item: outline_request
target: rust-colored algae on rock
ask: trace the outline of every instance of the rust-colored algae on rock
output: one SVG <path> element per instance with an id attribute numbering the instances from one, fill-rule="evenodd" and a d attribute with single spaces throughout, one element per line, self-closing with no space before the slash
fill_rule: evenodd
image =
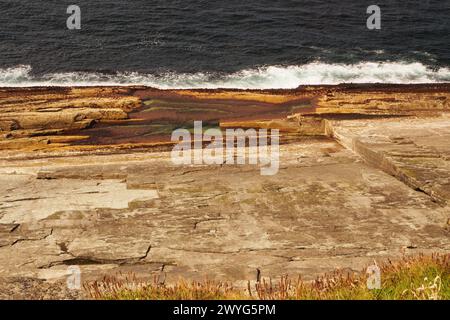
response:
<path id="1" fill-rule="evenodd" d="M 229 128 L 233 127 L 279 129 L 282 134 L 315 135 L 325 134 L 324 119 L 386 117 L 436 115 L 449 111 L 450 92 L 448 84 L 430 85 L 358 85 L 322 86 L 307 86 L 292 90 L 165 90 L 141 87 L 35 88 L 0 88 L 0 148 L 11 150 L 18 149 L 34 151 L 33 145 L 40 150 L 72 147 L 77 150 L 90 149 L 82 146 L 108 147 L 114 145 L 136 145 L 137 149 L 146 146 L 151 147 L 160 143 L 169 143 L 172 131 L 178 128 L 191 128 L 194 121 L 203 121 L 206 127 Z M 51 137 L 61 136 L 59 141 Z"/>

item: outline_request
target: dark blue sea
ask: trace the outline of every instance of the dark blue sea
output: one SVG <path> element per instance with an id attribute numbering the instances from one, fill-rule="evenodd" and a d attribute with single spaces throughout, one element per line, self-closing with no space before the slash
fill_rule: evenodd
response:
<path id="1" fill-rule="evenodd" d="M 0 0 L 0 86 L 130 84 L 140 84 L 163 88 L 293 88 L 306 84 L 333 84 L 345 82 L 421 83 L 450 82 L 450 0 L 359 0 L 148 0 L 123 1 L 119 0 Z M 369 30 L 366 25 L 367 7 L 374 4 L 381 8 L 381 30 Z M 68 5 L 78 5 L 81 10 L 81 30 L 69 30 L 66 25 Z"/>

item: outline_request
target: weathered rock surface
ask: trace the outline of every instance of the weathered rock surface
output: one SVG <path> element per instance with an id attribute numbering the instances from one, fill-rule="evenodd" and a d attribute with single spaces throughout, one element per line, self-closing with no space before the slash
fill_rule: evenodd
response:
<path id="1" fill-rule="evenodd" d="M 170 282 L 182 277 L 201 279 L 205 277 L 234 281 L 254 279 L 256 268 L 260 268 L 266 276 L 278 276 L 283 273 L 301 274 L 308 279 L 324 271 L 330 271 L 337 267 L 359 269 L 376 258 L 396 256 L 404 252 L 446 252 L 450 251 L 449 234 L 445 227 L 450 211 L 424 193 L 415 191 L 393 177 L 362 162 L 356 155 L 331 141 L 310 141 L 282 146 L 282 167 L 278 175 L 271 177 L 260 176 L 258 168 L 252 166 L 212 167 L 173 167 L 166 154 L 138 155 L 96 156 L 80 169 L 76 159 L 48 160 L 12 168 L 13 163 L 2 165 L 1 231 L 2 238 L 0 275 L 4 277 L 44 279 L 51 283 L 65 278 L 68 265 L 80 265 L 85 280 L 96 278 L 107 272 L 132 271 L 149 278 L 164 266 Z M 118 180 L 92 179 L 90 172 L 103 170 L 107 167 L 107 179 L 114 172 L 122 172 L 126 178 Z M 110 196 L 123 198 L 125 202 L 115 205 L 119 200 L 108 200 Z M 118 185 L 116 193 L 104 185 Z M 46 179 L 36 179 L 44 170 Z M 123 188 L 128 185 L 129 199 Z"/>
<path id="2" fill-rule="evenodd" d="M 346 86 L 329 90 L 326 94 L 320 96 L 317 101 L 317 107 L 314 113 L 325 114 L 349 114 L 396 115 L 424 115 L 437 114 L 450 111 L 450 92 L 447 84 L 437 85 L 426 85 L 406 86 L 398 85 L 394 86 L 386 85 L 381 85 L 362 88 L 358 86 Z"/>
<path id="3" fill-rule="evenodd" d="M 450 114 L 438 118 L 389 120 L 358 120 L 331 123 L 331 134 L 339 140 L 342 144 L 355 151 L 368 163 L 394 176 L 412 188 L 427 194 L 436 201 L 445 204 L 450 203 Z"/>
<path id="4" fill-rule="evenodd" d="M 278 128 L 289 141 L 293 141 L 292 135 L 314 135 L 323 132 L 322 119 L 348 119 L 376 117 L 423 116 L 439 115 L 450 111 L 450 84 L 431 84 L 427 85 L 369 85 L 311 86 L 292 90 L 266 90 L 262 91 L 248 90 L 160 90 L 139 87 L 107 88 L 34 88 L 0 89 L 0 149 L 20 150 L 32 152 L 64 154 L 69 150 L 91 153 L 95 151 L 104 153 L 106 148 L 114 151 L 154 147 L 157 151 L 170 148 L 170 135 L 175 128 L 192 126 L 194 120 L 202 120 L 206 126 L 227 128 L 231 126 L 247 127 L 256 123 L 266 127 Z M 301 119 L 295 116 L 299 114 L 303 115 Z"/>
<path id="5" fill-rule="evenodd" d="M 134 92 L 141 100 L 163 98 L 174 108 L 173 99 L 185 96 L 191 103 L 200 99 L 222 104 L 228 99 L 245 101 L 281 104 L 308 99 L 313 103 L 318 96 L 331 92 L 334 97 L 319 101 L 315 109 L 328 108 L 326 112 L 292 112 L 290 118 L 230 119 L 219 121 L 222 128 L 232 127 L 279 128 L 285 136 L 294 137 L 281 146 L 280 169 L 276 176 L 261 176 L 259 166 L 211 165 L 174 166 L 168 152 L 160 152 L 132 142 L 113 145 L 79 145 L 58 141 L 67 138 L 56 134 L 41 137 L 11 138 L 18 145 L 0 150 L 0 298 L 81 298 L 82 292 L 68 290 L 65 283 L 69 266 L 80 266 L 83 280 L 97 279 L 106 273 L 133 271 L 143 278 L 151 278 L 164 267 L 169 283 L 180 277 L 198 279 L 205 278 L 232 281 L 238 284 L 255 279 L 257 267 L 265 276 L 276 277 L 282 274 L 302 275 L 306 280 L 339 267 L 357 271 L 377 259 L 416 253 L 450 252 L 449 206 L 450 150 L 450 119 L 448 115 L 448 88 L 441 86 L 425 90 L 414 86 L 405 94 L 398 93 L 400 89 L 385 89 L 387 95 L 396 95 L 397 110 L 402 109 L 402 118 L 395 110 L 391 113 L 374 103 L 367 114 L 378 108 L 387 111 L 383 117 L 366 115 L 362 96 L 371 96 L 370 89 L 358 88 L 309 87 L 299 91 L 282 92 L 194 91 L 167 92 L 142 88 Z M 421 89 L 428 97 L 415 106 L 410 95 L 420 94 Z M 122 94 L 124 89 L 105 89 L 107 94 Z M 384 100 L 384 95 L 376 93 L 372 96 Z M 335 102 L 345 96 L 348 103 Z M 404 110 L 416 117 L 404 117 Z M 10 101 L 5 93 L 1 101 Z M 354 90 L 354 101 L 348 91 Z M 37 145 L 32 139 L 41 139 Z"/>
<path id="6" fill-rule="evenodd" d="M 132 89 L 110 88 L 25 88 L 21 89 L 0 89 L 0 148 L 19 148 L 20 144 L 10 139 L 40 136 L 49 136 L 62 133 L 67 131 L 84 129 L 101 120 L 123 120 L 128 118 L 128 112 L 140 107 L 140 100 L 132 95 Z M 30 142 L 35 141 L 31 138 Z"/>

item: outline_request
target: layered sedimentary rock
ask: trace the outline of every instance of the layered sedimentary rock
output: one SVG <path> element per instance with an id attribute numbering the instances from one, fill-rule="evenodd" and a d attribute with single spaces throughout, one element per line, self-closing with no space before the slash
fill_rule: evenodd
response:
<path id="1" fill-rule="evenodd" d="M 414 119 L 357 120 L 341 122 L 332 121 L 329 125 L 331 134 L 344 145 L 353 150 L 372 166 L 377 167 L 394 176 L 412 188 L 427 194 L 436 201 L 445 204 L 450 202 L 450 114 L 435 118 Z"/>
<path id="2" fill-rule="evenodd" d="M 140 100 L 129 93 L 133 92 L 129 89 L 111 88 L 26 88 L 24 89 L 0 89 L 0 130 L 1 138 L 0 143 L 2 148 L 16 148 L 34 143 L 38 144 L 48 144 L 53 142 L 57 143 L 74 141 L 78 137 L 56 138 L 54 136 L 71 131 L 85 129 L 100 121 L 115 120 L 123 120 L 128 118 L 128 113 L 140 106 Z M 30 138 L 27 144 L 24 139 L 17 143 L 13 139 Z M 32 137 L 40 137 L 36 139 Z M 48 137 L 43 139 L 41 137 Z"/>
<path id="3" fill-rule="evenodd" d="M 425 115 L 438 114 L 450 111 L 450 94 L 448 85 L 438 85 L 396 86 L 383 85 L 362 87 L 360 86 L 346 86 L 336 89 L 331 89 L 325 94 L 318 97 L 315 113 L 326 114 L 362 114 L 385 115 Z"/>
<path id="4" fill-rule="evenodd" d="M 292 142 L 292 135 L 313 135 L 322 134 L 324 129 L 323 119 L 369 117 L 385 117 L 418 115 L 431 116 L 450 111 L 449 85 L 400 86 L 372 85 L 312 86 L 291 90 L 244 91 L 234 90 L 159 90 L 139 87 L 119 88 L 50 88 L 0 89 L 0 145 L 2 149 L 54 150 L 59 149 L 92 152 L 96 150 L 105 151 L 98 146 L 115 145 L 111 150 L 117 150 L 156 146 L 158 150 L 165 145 L 170 148 L 170 135 L 175 128 L 192 126 L 194 120 L 202 120 L 206 126 L 221 128 L 259 126 L 280 129 Z"/>
<path id="5" fill-rule="evenodd" d="M 184 278 L 201 280 L 205 278 L 231 281 L 239 285 L 255 280 L 257 268 L 266 277 L 276 277 L 282 274 L 301 275 L 306 279 L 339 268 L 358 271 L 374 260 L 424 252 L 450 253 L 450 209 L 449 205 L 450 151 L 449 85 L 403 86 L 345 86 L 304 87 L 297 90 L 242 91 L 230 90 L 160 90 L 145 88 L 2 89 L 0 101 L 3 137 L 0 143 L 0 297 L 84 297 L 82 292 L 68 290 L 65 283 L 69 265 L 81 267 L 83 281 L 95 280 L 109 273 L 134 271 L 139 277 L 151 278 L 165 269 L 168 283 Z M 192 125 L 194 120 L 203 120 L 206 128 L 278 128 L 284 140 L 280 148 L 280 169 L 275 176 L 260 176 L 260 167 L 252 165 L 173 165 L 170 156 L 172 129 Z"/>

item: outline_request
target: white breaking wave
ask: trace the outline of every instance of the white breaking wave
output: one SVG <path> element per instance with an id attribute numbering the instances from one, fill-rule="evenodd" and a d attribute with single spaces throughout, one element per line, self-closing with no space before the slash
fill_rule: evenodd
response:
<path id="1" fill-rule="evenodd" d="M 367 62 L 355 64 L 331 64 L 316 62 L 298 66 L 270 66 L 247 70 L 225 75 L 221 74 L 201 73 L 189 74 L 185 73 L 143 74 L 136 72 L 119 72 L 112 74 L 81 72 L 53 73 L 38 77 L 33 76 L 31 66 L 23 65 L 15 67 L 0 69 L 0 87 L 52 86 L 87 86 L 110 85 L 143 85 L 163 89 L 186 89 L 203 88 L 207 89 L 222 88 L 249 89 L 292 89 L 302 85 L 315 85 L 349 83 L 389 83 L 404 84 L 427 83 L 439 83 L 450 82 L 450 69 L 446 67 L 433 69 L 418 62 L 413 63 L 399 62 Z"/>

